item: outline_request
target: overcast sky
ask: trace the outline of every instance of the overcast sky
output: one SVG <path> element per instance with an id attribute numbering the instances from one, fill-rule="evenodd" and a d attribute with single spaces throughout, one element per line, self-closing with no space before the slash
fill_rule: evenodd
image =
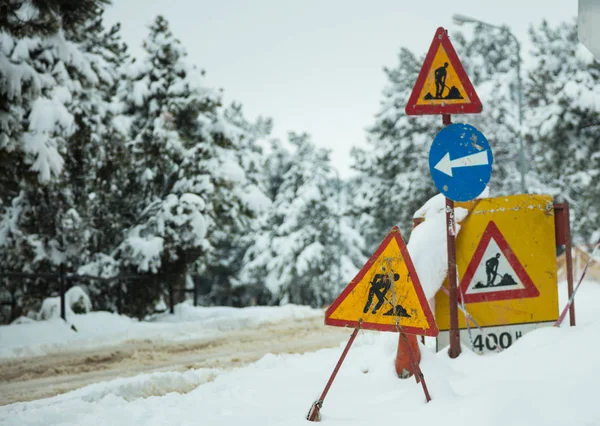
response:
<path id="1" fill-rule="evenodd" d="M 437 27 L 442 26 L 452 31 L 460 28 L 452 23 L 451 15 L 458 12 L 494 24 L 507 24 L 523 44 L 523 56 L 527 55 L 529 45 L 526 39 L 528 26 L 545 18 L 552 23 L 575 19 L 577 12 L 577 0 L 438 0 L 420 1 L 398 0 L 305 0 L 299 1 L 277 0 L 221 1 L 187 0 L 113 0 L 114 4 L 106 9 L 107 23 L 121 22 L 124 38 L 134 55 L 141 55 L 141 42 L 148 32 L 147 27 L 157 14 L 162 14 L 169 20 L 172 30 L 188 51 L 191 62 L 206 71 L 207 83 L 224 89 L 226 101 L 240 101 L 249 119 L 261 115 L 274 118 L 274 136 L 284 139 L 288 131 L 305 131 L 311 134 L 316 144 L 331 149 L 333 164 L 343 176 L 349 176 L 351 162 L 349 154 L 351 146 L 365 146 L 365 128 L 373 123 L 386 79 L 382 68 L 396 66 L 396 55 L 400 47 L 407 47 L 417 54 L 426 54 Z"/>

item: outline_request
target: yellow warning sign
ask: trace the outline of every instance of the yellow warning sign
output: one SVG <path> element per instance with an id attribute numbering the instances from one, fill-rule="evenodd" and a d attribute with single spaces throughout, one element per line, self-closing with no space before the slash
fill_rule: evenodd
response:
<path id="1" fill-rule="evenodd" d="M 452 104 L 471 103 L 470 99 L 459 77 L 442 44 L 439 44 L 437 51 L 432 62 L 416 103 L 418 105 L 434 105 L 443 103 L 448 104 Z"/>
<path id="2" fill-rule="evenodd" d="M 547 195 L 515 195 L 455 204 L 470 210 L 470 214 L 463 223 L 456 244 L 458 280 L 458 301 L 463 300 L 467 311 L 481 327 L 532 323 L 553 322 L 558 318 L 558 306 L 554 212 L 552 197 Z M 449 299 L 443 290 L 436 294 L 436 317 L 440 330 L 449 330 Z M 466 328 L 465 317 L 459 314 L 459 328 Z"/>
<path id="3" fill-rule="evenodd" d="M 437 30 L 416 81 L 404 111 L 409 115 L 481 113 L 483 107 L 474 88 L 467 75 L 450 41 L 446 30 L 440 26 Z"/>
<path id="4" fill-rule="evenodd" d="M 374 254 L 340 295 L 326 311 L 325 320 L 326 325 L 360 327 L 366 329 L 372 329 L 384 331 L 401 331 L 405 333 L 436 336 L 438 332 L 432 313 L 405 245 L 398 228 L 394 227 L 386 237 Z"/>

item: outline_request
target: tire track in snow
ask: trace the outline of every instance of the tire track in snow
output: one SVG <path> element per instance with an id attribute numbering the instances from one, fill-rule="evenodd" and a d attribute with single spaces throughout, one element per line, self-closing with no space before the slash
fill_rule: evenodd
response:
<path id="1" fill-rule="evenodd" d="M 122 344 L 99 350 L 63 352 L 46 356 L 0 361 L 0 405 L 55 396 L 90 384 L 122 377 L 129 377 L 143 373 L 175 371 L 181 372 L 199 368 L 232 369 L 254 362 L 267 354 L 296 353 L 309 352 L 324 348 L 337 346 L 348 337 L 349 332 L 343 329 L 324 326 L 322 317 L 288 320 L 279 323 L 225 332 L 217 337 L 176 343 L 154 342 L 148 339 L 128 341 Z"/>

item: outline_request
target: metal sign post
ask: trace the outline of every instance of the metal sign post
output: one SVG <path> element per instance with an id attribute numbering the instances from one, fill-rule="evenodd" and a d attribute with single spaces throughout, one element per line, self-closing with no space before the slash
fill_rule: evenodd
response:
<path id="1" fill-rule="evenodd" d="M 454 201 L 466 201 L 476 198 L 485 188 L 491 176 L 491 166 L 493 162 L 492 152 L 485 137 L 472 126 L 461 124 L 452 124 L 450 115 L 443 115 L 444 130 L 440 131 L 434 140 L 429 155 L 429 161 L 431 176 L 438 190 L 446 196 L 446 221 L 448 268 L 448 280 L 450 303 L 450 343 L 449 356 L 454 359 L 461 353 L 458 314 L 456 252 L 456 232 L 454 210 Z"/>
<path id="2" fill-rule="evenodd" d="M 456 239 L 454 209 L 454 201 L 446 196 L 446 221 L 447 243 L 448 271 L 448 279 L 450 306 L 450 341 L 449 354 L 450 358 L 455 358 L 459 356 L 461 352 L 460 339 L 458 320 L 458 311 L 456 257 Z M 450 115 L 442 115 L 444 127 L 452 124 Z"/>
<path id="3" fill-rule="evenodd" d="M 482 109 L 482 104 L 455 51 L 444 28 L 440 27 L 436 32 L 405 108 L 406 115 L 420 115 L 431 114 L 442 115 L 444 129 L 436 136 L 429 154 L 430 171 L 436 187 L 446 198 L 446 222 L 450 308 L 450 357 L 455 358 L 461 353 L 458 319 L 457 278 L 456 261 L 456 238 L 454 208 L 454 201 L 469 201 L 480 195 L 485 188 L 491 175 L 492 153 L 485 137 L 472 126 L 451 123 L 451 114 L 480 113 Z"/>

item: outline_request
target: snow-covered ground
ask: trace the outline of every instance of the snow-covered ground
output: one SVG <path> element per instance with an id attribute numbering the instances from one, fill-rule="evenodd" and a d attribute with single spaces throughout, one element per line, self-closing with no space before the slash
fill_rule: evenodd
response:
<path id="1" fill-rule="evenodd" d="M 600 345 L 594 338 L 600 334 L 600 321 L 596 318 L 600 295 L 600 283 L 584 282 L 576 299 L 578 327 L 542 328 L 526 335 L 503 353 L 484 356 L 473 355 L 466 347 L 458 359 L 450 360 L 444 350 L 436 354 L 424 346 L 421 366 L 433 399 L 426 405 L 421 387 L 412 380 L 400 380 L 395 375 L 393 364 L 397 341 L 396 333 L 361 332 L 328 395 L 322 410 L 323 422 L 332 425 L 355 425 L 397 423 L 467 425 L 600 425 L 600 405 L 596 403 L 595 391 L 600 381 L 600 364 L 597 359 Z M 340 342 L 339 347 L 306 354 L 266 355 L 256 363 L 231 371 L 216 369 L 198 369 L 185 372 L 147 374 L 95 384 L 52 398 L 0 407 L 0 424 L 5 425 L 179 425 L 306 425 L 305 416 L 311 404 L 320 394 L 346 342 Z M 561 307 L 566 300 L 565 285 L 560 285 Z"/>
<path id="2" fill-rule="evenodd" d="M 176 305 L 174 315 L 166 314 L 160 315 L 150 322 L 141 322 L 127 317 L 105 312 L 93 312 L 79 315 L 73 314 L 68 317 L 68 325 L 60 318 L 43 321 L 35 321 L 7 326 L 0 326 L 0 359 L 44 355 L 77 348 L 83 350 L 90 350 L 119 344 L 131 340 L 151 339 L 157 343 L 179 342 L 214 337 L 227 331 L 279 322 L 285 320 L 310 318 L 322 315 L 323 311 L 303 306 L 289 305 L 278 307 L 252 307 L 244 308 L 216 307 L 204 308 L 185 304 Z M 69 324 L 74 325 L 78 332 L 73 330 Z"/>

